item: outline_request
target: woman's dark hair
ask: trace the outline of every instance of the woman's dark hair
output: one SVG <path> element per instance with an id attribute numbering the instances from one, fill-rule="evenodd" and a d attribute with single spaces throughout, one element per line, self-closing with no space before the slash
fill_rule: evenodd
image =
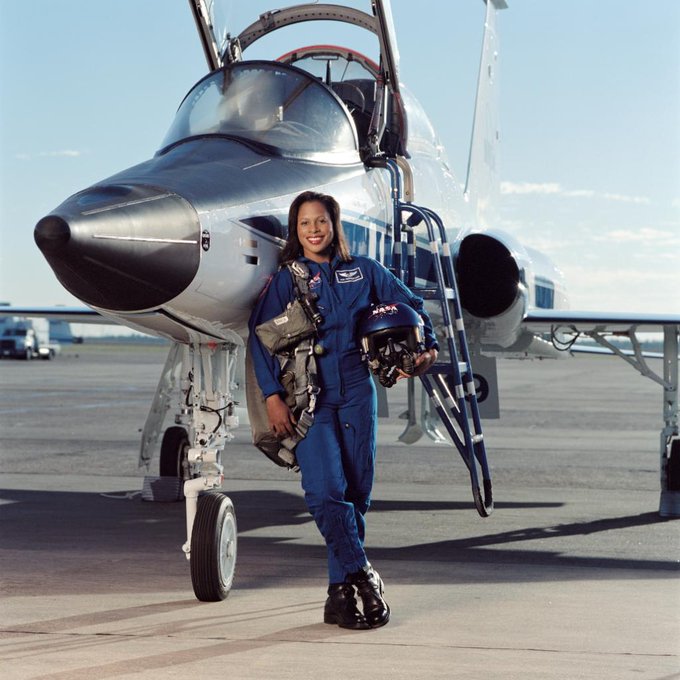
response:
<path id="1" fill-rule="evenodd" d="M 288 234 L 287 241 L 280 255 L 279 260 L 281 264 L 286 264 L 295 260 L 303 255 L 303 249 L 298 238 L 297 227 L 299 209 L 304 203 L 317 201 L 324 205 L 331 219 L 334 233 L 331 246 L 342 261 L 350 261 L 351 257 L 340 219 L 340 207 L 337 201 L 332 196 L 312 191 L 305 191 L 297 196 L 290 206 L 288 218 Z"/>

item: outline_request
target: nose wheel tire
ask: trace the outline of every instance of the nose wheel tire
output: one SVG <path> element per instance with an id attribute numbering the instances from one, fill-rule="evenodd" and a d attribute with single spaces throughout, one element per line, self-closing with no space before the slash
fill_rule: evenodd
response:
<path id="1" fill-rule="evenodd" d="M 229 498 L 219 492 L 210 492 L 201 495 L 198 499 L 197 512 L 193 525 L 191 541 L 190 566 L 192 583 L 195 595 L 201 601 L 212 602 L 224 600 L 227 596 L 232 585 L 235 570 L 237 553 L 237 526 L 233 504 Z"/>

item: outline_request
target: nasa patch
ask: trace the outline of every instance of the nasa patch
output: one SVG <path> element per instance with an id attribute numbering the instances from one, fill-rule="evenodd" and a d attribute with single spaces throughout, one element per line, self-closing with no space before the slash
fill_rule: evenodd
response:
<path id="1" fill-rule="evenodd" d="M 359 267 L 349 270 L 336 270 L 335 275 L 336 281 L 339 283 L 351 283 L 359 281 L 363 279 L 363 275 L 360 268 Z"/>
<path id="2" fill-rule="evenodd" d="M 379 304 L 373 308 L 371 312 L 371 317 L 379 318 L 385 316 L 393 315 L 398 313 L 398 309 L 396 304 Z"/>

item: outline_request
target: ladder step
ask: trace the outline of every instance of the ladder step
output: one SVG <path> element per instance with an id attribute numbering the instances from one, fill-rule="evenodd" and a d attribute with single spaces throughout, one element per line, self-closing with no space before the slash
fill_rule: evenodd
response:
<path id="1" fill-rule="evenodd" d="M 420 297 L 427 300 L 436 299 L 441 299 L 442 297 L 441 292 L 439 288 L 411 287 L 410 290 Z M 454 294 L 451 288 L 448 287 L 444 289 L 444 298 L 449 300 L 454 299 Z"/>
<path id="2" fill-rule="evenodd" d="M 435 363 L 428 369 L 427 373 L 438 374 L 454 374 L 454 368 L 452 363 L 438 362 L 440 363 Z M 458 369 L 460 374 L 463 375 L 467 373 L 467 366 L 466 362 L 458 362 Z"/>

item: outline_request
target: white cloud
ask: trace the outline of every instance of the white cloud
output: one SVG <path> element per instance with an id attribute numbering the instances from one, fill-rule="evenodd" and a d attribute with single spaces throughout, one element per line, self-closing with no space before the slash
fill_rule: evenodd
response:
<path id="1" fill-rule="evenodd" d="M 25 153 L 18 153 L 14 155 L 17 160 L 31 160 L 35 158 L 43 158 L 66 157 L 75 158 L 83 155 L 82 151 L 70 149 L 61 149 L 63 150 L 48 151 L 44 151 L 33 154 Z"/>
<path id="2" fill-rule="evenodd" d="M 594 237 L 594 240 L 609 241 L 613 240 L 619 242 L 642 242 L 657 245 L 680 245 L 680 236 L 675 232 L 658 229 L 644 227 L 638 230 L 620 229 L 607 231 L 603 236 Z"/>
<path id="3" fill-rule="evenodd" d="M 560 190 L 560 195 L 571 198 L 595 198 L 598 194 L 593 190 L 580 189 L 578 190 Z"/>
<path id="4" fill-rule="evenodd" d="M 600 196 L 606 200 L 615 201 L 628 203 L 641 204 L 650 204 L 651 200 L 647 197 L 639 196 L 629 196 L 625 195 L 608 193 L 600 194 Z"/>
<path id="5" fill-rule="evenodd" d="M 53 157 L 80 157 L 82 154 L 82 152 L 78 150 L 66 149 L 58 151 L 50 152 L 46 152 L 40 155 L 42 155 Z"/>
<path id="6" fill-rule="evenodd" d="M 563 188 L 559 183 L 554 182 L 540 183 L 518 182 L 501 182 L 500 190 L 503 195 L 556 195 L 569 198 L 597 198 L 609 201 L 639 204 L 650 204 L 650 199 L 643 196 L 627 195 L 605 192 L 603 193 L 588 189 L 578 189 L 572 190 Z"/>
<path id="7" fill-rule="evenodd" d="M 535 183 L 521 182 L 519 183 L 506 181 L 501 183 L 500 188 L 502 194 L 557 194 L 562 193 L 562 189 L 558 183 Z"/>
<path id="8" fill-rule="evenodd" d="M 562 266 L 566 279 L 572 309 L 582 309 L 630 312 L 643 312 L 680 313 L 680 299 L 675 293 L 680 287 L 680 272 L 640 267 L 606 267 L 601 261 L 597 267 L 575 264 Z"/>

